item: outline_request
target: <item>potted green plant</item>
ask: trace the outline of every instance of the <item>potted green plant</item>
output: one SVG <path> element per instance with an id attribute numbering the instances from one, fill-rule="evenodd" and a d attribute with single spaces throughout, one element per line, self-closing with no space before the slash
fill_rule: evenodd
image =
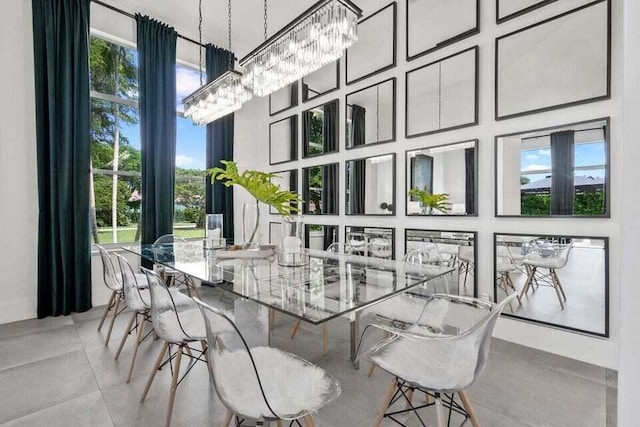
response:
<path id="1" fill-rule="evenodd" d="M 421 214 L 432 215 L 435 210 L 445 213 L 450 210 L 451 203 L 447 202 L 450 194 L 444 193 L 435 194 L 428 192 L 426 185 L 422 190 L 416 187 L 408 191 L 410 197 L 417 199 L 420 204 Z"/>
<path id="2" fill-rule="evenodd" d="M 259 203 L 263 203 L 274 208 L 279 213 L 285 217 L 299 211 L 298 204 L 303 201 L 297 193 L 282 189 L 272 181 L 279 177 L 275 174 L 252 170 L 239 171 L 237 163 L 233 161 L 223 160 L 224 169 L 219 167 L 209 169 L 205 172 L 210 178 L 212 183 L 220 180 L 226 187 L 237 186 L 244 188 L 257 202 L 253 204 L 243 206 L 243 237 L 246 249 L 259 249 L 259 242 L 255 242 L 260 220 L 260 212 Z"/>

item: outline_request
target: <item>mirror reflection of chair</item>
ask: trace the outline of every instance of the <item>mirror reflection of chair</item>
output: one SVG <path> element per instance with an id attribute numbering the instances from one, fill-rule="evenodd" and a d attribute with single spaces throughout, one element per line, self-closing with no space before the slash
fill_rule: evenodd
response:
<path id="1" fill-rule="evenodd" d="M 372 236 L 369 242 L 369 255 L 376 258 L 387 259 L 392 259 L 392 253 L 393 243 L 389 237 L 384 235 L 375 235 L 377 236 Z"/>
<path id="2" fill-rule="evenodd" d="M 103 268 L 103 280 L 108 289 L 112 292 L 108 303 L 99 323 L 97 330 L 100 331 L 109 313 L 113 310 L 113 313 L 105 341 L 105 347 L 109 344 L 110 339 L 115 321 L 116 317 L 126 309 L 126 305 L 120 307 L 121 302 L 124 300 L 123 293 L 122 277 L 117 273 L 112 260 L 107 250 L 102 245 L 95 245 L 98 249 L 100 255 Z"/>
<path id="3" fill-rule="evenodd" d="M 171 365 L 172 378 L 165 426 L 170 425 L 177 386 L 191 370 L 194 364 L 201 361 L 207 362 L 206 354 L 207 350 L 205 338 L 205 326 L 197 305 L 192 299 L 181 293 L 170 290 L 161 276 L 153 270 L 144 269 L 148 279 L 151 302 L 151 319 L 157 336 L 164 341 L 163 345 L 150 374 L 141 398 L 144 401 L 158 371 L 167 364 Z M 180 378 L 181 365 L 183 356 L 188 356 L 190 360 L 189 367 Z M 201 349 L 191 348 L 192 343 L 201 342 Z M 168 351 L 168 358 L 164 359 Z M 173 346 L 176 350 L 171 352 Z"/>
<path id="4" fill-rule="evenodd" d="M 435 406 L 438 427 L 447 426 L 444 409 L 449 409 L 449 421 L 453 411 L 469 419 L 474 427 L 479 427 L 479 421 L 465 392 L 477 379 L 483 371 L 488 359 L 492 333 L 496 320 L 506 305 L 516 298 L 516 294 L 511 295 L 498 304 L 471 298 L 436 294 L 427 300 L 422 313 L 416 319 L 410 328 L 400 328 L 392 325 L 376 324 L 367 325 L 362 335 L 361 344 L 367 333 L 377 329 L 386 334 L 382 339 L 366 351 L 359 354 L 359 358 L 365 357 L 374 365 L 390 373 L 393 378 L 386 392 L 380 409 L 373 423 L 374 427 L 379 427 L 385 417 L 395 421 L 396 416 L 413 411 L 424 425 L 418 409 Z M 413 396 L 416 391 L 425 393 L 427 400 L 424 404 L 414 405 Z M 403 399 L 407 404 L 400 409 L 390 408 Z M 456 393 L 461 401 L 460 405 L 456 400 Z"/>
<path id="5" fill-rule="evenodd" d="M 567 244 L 541 241 L 532 246 L 531 250 L 524 256 L 523 264 L 529 267 L 529 274 L 521 292 L 519 297 L 521 300 L 526 297 L 529 289 L 533 289 L 531 283 L 535 281 L 538 285 L 543 284 L 552 287 L 555 291 L 562 309 L 564 309 L 564 303 L 568 300 L 557 274 L 556 270 L 564 268 L 568 261 L 573 244 L 571 243 Z M 550 272 L 544 275 L 539 269 L 546 269 Z"/>
<path id="6" fill-rule="evenodd" d="M 467 283 L 467 279 L 470 274 L 473 278 L 475 266 L 475 255 L 474 246 L 467 245 L 463 245 L 458 247 L 458 274 L 460 275 L 464 274 L 463 287 L 466 291 Z"/>
<path id="7" fill-rule="evenodd" d="M 511 274 L 518 270 L 517 266 L 511 255 L 510 249 L 502 244 L 496 245 L 496 273 L 498 277 L 496 278 L 498 285 L 502 291 L 504 291 L 506 297 L 509 297 L 512 293 L 517 295 L 518 292 L 513 283 L 511 276 Z M 513 307 L 510 302 L 509 307 L 512 314 L 514 312 Z M 520 296 L 518 300 L 521 306 Z"/>
<path id="8" fill-rule="evenodd" d="M 307 427 L 315 427 L 312 414 L 337 398 L 341 391 L 338 381 L 322 369 L 297 356 L 272 347 L 252 346 L 241 333 L 231 317 L 222 311 L 197 300 L 205 324 L 208 345 L 209 369 L 210 378 L 221 401 L 228 411 L 223 423 L 223 427 L 229 427 L 232 417 L 236 418 L 236 425 L 241 425 L 245 418 L 255 419 L 260 426 L 275 420 L 280 427 L 282 420 L 304 420 Z"/>
<path id="9" fill-rule="evenodd" d="M 200 296 L 198 291 L 190 276 L 182 273 L 172 268 L 165 266 L 161 266 L 158 270 L 161 276 L 169 286 L 178 288 L 184 285 L 189 296 L 191 296 L 192 289 L 196 296 Z M 189 244 L 187 240 L 173 234 L 166 234 L 161 236 L 154 242 L 154 246 L 173 246 L 174 243 L 178 243 L 177 247 L 174 247 L 174 251 L 179 251 L 180 246 Z"/>

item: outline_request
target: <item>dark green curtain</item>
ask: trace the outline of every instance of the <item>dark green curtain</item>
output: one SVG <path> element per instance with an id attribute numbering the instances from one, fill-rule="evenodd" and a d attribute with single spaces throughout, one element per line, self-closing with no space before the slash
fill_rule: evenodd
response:
<path id="1" fill-rule="evenodd" d="M 365 145 L 366 141 L 365 137 L 366 133 L 366 108 L 354 104 L 352 107 L 351 124 L 351 144 L 355 147 Z"/>
<path id="2" fill-rule="evenodd" d="M 338 102 L 334 101 L 323 106 L 323 153 L 338 152 Z"/>
<path id="3" fill-rule="evenodd" d="M 575 191 L 574 184 L 574 166 L 575 162 L 574 147 L 574 131 L 564 131 L 552 133 L 550 137 L 551 141 L 552 178 L 551 187 L 551 215 L 572 215 L 573 211 L 574 195 Z"/>
<path id="4" fill-rule="evenodd" d="M 338 194 L 339 190 L 338 185 L 338 164 L 331 164 L 322 166 L 322 179 L 321 214 L 338 214 Z"/>
<path id="5" fill-rule="evenodd" d="M 206 136 L 206 162 L 207 168 L 222 167 L 221 160 L 233 160 L 234 128 L 234 114 L 230 114 L 207 125 Z M 206 213 L 224 214 L 223 230 L 224 236 L 228 240 L 234 240 L 234 208 L 233 187 L 225 187 L 220 181 L 212 184 L 207 179 L 206 192 Z M 211 82 L 228 70 L 234 55 L 230 51 L 207 44 L 206 49 L 206 60 L 207 82 Z"/>
<path id="6" fill-rule="evenodd" d="M 336 237 L 337 231 L 337 227 L 335 226 L 329 226 L 325 225 L 324 227 L 323 225 L 323 244 L 324 250 L 328 249 L 329 246 L 333 243 L 337 241 Z"/>
<path id="7" fill-rule="evenodd" d="M 351 200 L 350 213 L 362 215 L 365 214 L 366 186 L 365 187 L 366 173 L 366 159 L 351 161 L 351 181 L 350 186 Z M 365 145 L 366 121 L 366 109 L 358 105 L 352 105 L 351 140 L 352 146 L 357 147 Z"/>
<path id="8" fill-rule="evenodd" d="M 173 28 L 145 16 L 136 14 L 137 28 L 140 126 L 142 156 L 141 169 L 142 181 L 141 185 L 143 201 L 141 211 L 141 240 L 143 244 L 153 243 L 161 235 L 172 233 L 173 227 L 176 139 L 176 44 L 177 34 Z"/>
<path id="9" fill-rule="evenodd" d="M 37 314 L 39 318 L 85 311 L 91 308 L 90 238 L 89 207 L 90 117 L 89 76 L 89 0 L 32 0 L 34 47 L 36 126 L 39 214 L 38 239 L 38 293 Z"/>
<path id="10" fill-rule="evenodd" d="M 475 148 L 467 148 L 465 151 L 465 213 L 470 215 L 475 214 Z"/>

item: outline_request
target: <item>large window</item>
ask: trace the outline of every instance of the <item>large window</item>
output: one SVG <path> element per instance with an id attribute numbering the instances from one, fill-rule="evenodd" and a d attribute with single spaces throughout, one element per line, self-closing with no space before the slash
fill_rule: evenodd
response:
<path id="1" fill-rule="evenodd" d="M 141 156 L 138 105 L 137 54 L 135 49 L 92 36 L 90 56 L 91 84 L 91 154 L 92 180 L 91 184 L 92 234 L 94 243 L 121 243 L 139 241 L 140 236 L 139 220 L 141 204 L 145 201 L 140 189 Z M 186 238 L 202 237 L 205 199 L 204 172 L 205 144 L 205 129 L 194 126 L 183 117 L 181 99 L 199 86 L 199 72 L 184 65 L 177 65 L 177 98 L 176 103 L 177 127 L 175 212 L 174 217 L 174 233 Z"/>

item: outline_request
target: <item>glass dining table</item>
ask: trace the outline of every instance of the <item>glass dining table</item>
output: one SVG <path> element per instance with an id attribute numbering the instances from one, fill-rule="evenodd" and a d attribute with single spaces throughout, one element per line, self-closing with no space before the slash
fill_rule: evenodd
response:
<path id="1" fill-rule="evenodd" d="M 126 245 L 121 248 L 147 260 L 199 280 L 205 286 L 213 286 L 256 305 L 278 311 L 297 319 L 316 325 L 341 317 L 348 319 L 350 326 L 350 349 L 351 359 L 357 369 L 356 354 L 360 331 L 360 318 L 363 311 L 372 306 L 405 292 L 420 293 L 431 293 L 430 282 L 453 271 L 452 267 L 433 265 L 416 266 L 399 261 L 352 255 L 344 255 L 307 249 L 308 263 L 303 266 L 292 267 L 279 265 L 275 257 L 263 258 L 230 258 L 229 251 L 204 249 L 201 240 L 157 245 Z M 255 333 L 269 335 L 268 319 Z M 237 312 L 236 319 L 242 314 Z"/>

